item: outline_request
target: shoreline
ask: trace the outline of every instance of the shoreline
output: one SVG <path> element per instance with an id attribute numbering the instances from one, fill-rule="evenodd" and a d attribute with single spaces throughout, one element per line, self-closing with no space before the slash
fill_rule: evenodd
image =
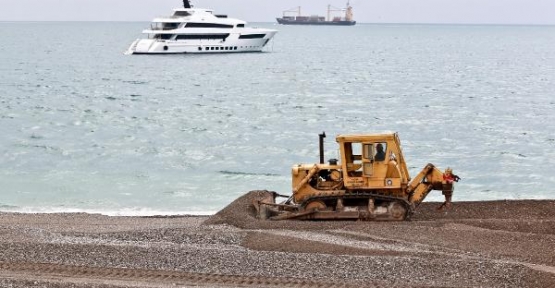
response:
<path id="1" fill-rule="evenodd" d="M 48 215 L 49 214 L 78 214 L 99 215 L 111 217 L 210 217 L 216 215 L 219 211 L 205 212 L 199 213 L 189 212 L 179 213 L 181 212 L 161 213 L 156 212 L 150 213 L 124 214 L 127 212 L 111 211 L 105 212 L 101 211 L 72 209 L 69 211 L 16 211 L 1 210 L 0 208 L 0 214 L 42 214 Z M 532 202 L 536 201 L 540 202 L 549 201 L 555 201 L 555 198 L 527 198 L 525 199 L 508 199 L 486 200 L 470 200 L 454 201 L 453 204 L 459 204 L 486 203 L 490 203 L 492 204 L 506 202 Z M 435 202 L 438 206 L 443 202 L 431 201 L 425 201 L 423 205 L 434 205 Z"/>
<path id="2" fill-rule="evenodd" d="M 389 222 L 340 221 L 334 222 L 286 221 L 260 221 L 253 218 L 245 208 L 250 199 L 248 193 L 214 215 L 132 216 L 110 216 L 80 213 L 36 214 L 0 212 L 0 287 L 194 287 L 359 287 L 363 286 L 438 287 L 500 286 L 509 287 L 555 287 L 555 200 L 512 200 L 455 202 L 453 209 L 443 214 L 435 210 L 439 203 L 425 202 L 418 208 L 411 221 Z"/>

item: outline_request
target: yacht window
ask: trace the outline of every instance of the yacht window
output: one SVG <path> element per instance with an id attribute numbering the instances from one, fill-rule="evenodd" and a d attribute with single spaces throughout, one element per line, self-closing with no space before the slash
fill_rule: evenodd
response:
<path id="1" fill-rule="evenodd" d="M 190 22 L 185 25 L 185 28 L 233 28 L 233 25 L 220 24 L 214 23 L 198 23 Z"/>
<path id="2" fill-rule="evenodd" d="M 205 47 L 205 50 L 209 50 L 209 47 Z"/>
<path id="3" fill-rule="evenodd" d="M 154 34 L 152 38 L 155 39 L 169 40 L 170 39 L 175 35 L 172 34 Z"/>
<path id="4" fill-rule="evenodd" d="M 185 11 L 176 11 L 173 16 L 178 17 L 184 17 L 192 15 L 189 12 Z"/>
<path id="5" fill-rule="evenodd" d="M 245 35 L 240 35 L 239 39 L 251 39 L 264 38 L 266 34 L 249 34 Z"/>
<path id="6" fill-rule="evenodd" d="M 179 27 L 180 23 L 164 23 L 164 28 L 162 29 L 166 30 L 177 29 Z"/>
<path id="7" fill-rule="evenodd" d="M 151 23 L 151 29 L 154 30 L 168 30 L 177 29 L 180 24 L 181 23 L 165 23 L 157 22 L 155 23 Z"/>
<path id="8" fill-rule="evenodd" d="M 156 22 L 157 23 L 151 23 L 151 30 L 161 30 L 163 26 L 162 24 L 164 23 L 160 23 Z"/>
<path id="9" fill-rule="evenodd" d="M 237 27 L 239 28 L 243 28 L 246 26 L 243 24 L 237 24 Z"/>
<path id="10" fill-rule="evenodd" d="M 179 40 L 197 40 L 201 39 L 208 40 L 212 39 L 219 40 L 224 40 L 230 35 L 228 34 L 188 34 L 184 35 L 177 35 L 176 39 Z"/>

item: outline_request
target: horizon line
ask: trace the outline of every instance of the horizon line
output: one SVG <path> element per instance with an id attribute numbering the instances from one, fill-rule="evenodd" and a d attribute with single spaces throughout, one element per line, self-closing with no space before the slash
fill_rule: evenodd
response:
<path id="1" fill-rule="evenodd" d="M 484 26 L 555 26 L 555 23 L 550 24 L 546 23 L 503 23 L 491 22 L 487 23 L 459 22 L 360 22 L 355 20 L 356 24 L 377 25 L 467 25 L 472 26 L 474 25 L 479 26 L 483 25 Z M 49 22 L 53 23 L 74 22 L 99 22 L 138 23 L 149 23 L 152 21 L 142 20 L 4 20 L 0 19 L 0 23 L 15 23 L 19 22 L 36 23 L 40 23 Z M 246 20 L 246 22 L 251 23 L 263 23 L 274 24 L 282 26 L 296 26 L 294 25 L 283 25 L 279 24 L 275 21 L 250 21 Z M 310 24 L 305 26 L 311 26 Z"/>

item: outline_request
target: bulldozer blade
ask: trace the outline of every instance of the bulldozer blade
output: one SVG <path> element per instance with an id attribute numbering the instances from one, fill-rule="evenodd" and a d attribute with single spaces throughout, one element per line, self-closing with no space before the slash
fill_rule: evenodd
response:
<path id="1" fill-rule="evenodd" d="M 316 210 L 310 210 L 312 211 L 296 212 L 298 213 L 290 212 L 285 212 L 279 215 L 268 218 L 271 220 L 282 220 L 293 219 L 309 215 L 313 214 L 317 212 Z"/>
<path id="2" fill-rule="evenodd" d="M 283 219 L 292 218 L 284 215 L 296 214 L 294 213 L 299 210 L 297 210 L 297 206 L 288 204 L 284 204 L 270 203 L 262 201 L 258 201 L 254 205 L 257 211 L 257 215 L 259 219 L 263 220 L 270 219 L 275 220 L 274 217 L 278 217 L 279 218 L 284 217 Z M 292 217 L 295 218 L 295 216 Z"/>
<path id="3" fill-rule="evenodd" d="M 275 204 L 275 194 L 277 193 L 273 192 L 266 191 L 261 193 L 260 193 L 252 200 L 252 204 L 254 207 L 256 211 L 256 216 L 260 219 L 266 219 L 270 216 L 270 212 L 266 204 Z"/>

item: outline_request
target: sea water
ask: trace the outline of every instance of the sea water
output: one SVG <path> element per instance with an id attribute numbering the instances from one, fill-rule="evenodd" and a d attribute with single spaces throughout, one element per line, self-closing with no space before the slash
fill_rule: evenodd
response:
<path id="1" fill-rule="evenodd" d="M 451 167 L 463 180 L 456 185 L 454 201 L 508 199 L 555 199 L 555 26 L 380 25 L 362 24 L 352 27 L 280 26 L 270 23 L 257 23 L 253 26 L 278 29 L 278 33 L 262 53 L 206 55 L 122 55 L 148 23 L 17 22 L 0 24 L 0 211 L 37 212 L 86 212 L 113 215 L 212 214 L 250 190 L 264 189 L 291 194 L 290 169 L 295 163 L 314 163 L 318 161 L 318 134 L 325 131 L 325 158 L 338 158 L 335 135 L 345 133 L 399 132 L 410 174 L 415 176 L 429 161 L 441 168 Z M 441 192 L 432 192 L 427 200 L 442 200 Z"/>

